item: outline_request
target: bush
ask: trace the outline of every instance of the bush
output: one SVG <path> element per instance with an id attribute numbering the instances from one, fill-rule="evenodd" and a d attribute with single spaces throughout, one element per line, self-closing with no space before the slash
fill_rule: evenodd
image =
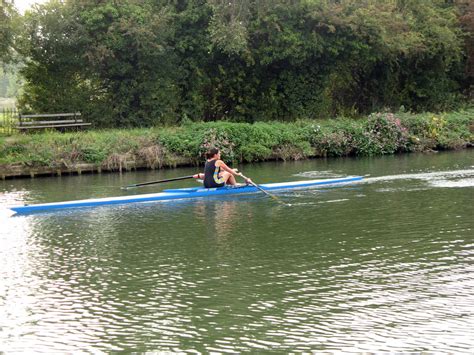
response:
<path id="1" fill-rule="evenodd" d="M 371 155 L 392 154 L 397 152 L 406 151 L 409 141 L 408 129 L 402 125 L 401 120 L 392 113 L 377 113 L 369 116 L 366 125 L 365 130 L 360 137 L 364 138 L 357 146 L 357 153 L 360 155 Z"/>

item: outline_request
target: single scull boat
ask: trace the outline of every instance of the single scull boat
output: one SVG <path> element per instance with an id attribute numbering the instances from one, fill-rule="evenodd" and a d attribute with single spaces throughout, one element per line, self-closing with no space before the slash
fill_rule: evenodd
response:
<path id="1" fill-rule="evenodd" d="M 229 187 L 215 188 L 208 189 L 200 187 L 193 188 L 169 189 L 159 193 L 103 198 L 39 204 L 8 207 L 17 214 L 53 210 L 66 209 L 84 207 L 91 207 L 107 205 L 123 204 L 145 202 L 185 199 L 226 195 L 255 193 L 260 191 L 257 187 L 250 185 L 245 185 L 236 187 L 227 186 Z M 312 180 L 265 184 L 257 185 L 261 188 L 268 191 L 294 189 L 314 187 L 324 185 L 336 185 L 351 183 L 363 179 L 359 176 L 351 177 L 319 180 Z"/>

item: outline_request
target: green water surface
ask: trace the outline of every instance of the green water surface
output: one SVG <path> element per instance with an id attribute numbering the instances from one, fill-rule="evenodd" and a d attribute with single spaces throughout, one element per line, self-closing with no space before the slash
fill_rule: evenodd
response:
<path id="1" fill-rule="evenodd" d="M 191 168 L 173 170 L 9 180 L 0 183 L 0 352 L 63 352 L 158 351 L 203 353 L 216 352 L 278 352 L 341 351 L 345 352 L 418 351 L 469 353 L 474 347 L 474 262 L 474 150 L 456 152 L 355 159 L 337 159 L 266 163 L 239 166 L 243 173 L 258 183 L 363 175 L 363 182 L 344 187 L 280 192 L 278 196 L 292 206 L 282 206 L 263 194 L 82 209 L 13 217 L 6 207 L 14 204 L 47 202 L 154 192 L 164 188 L 195 186 L 193 181 L 185 181 L 124 191 L 119 187 L 131 183 L 188 175 L 197 171 Z"/>

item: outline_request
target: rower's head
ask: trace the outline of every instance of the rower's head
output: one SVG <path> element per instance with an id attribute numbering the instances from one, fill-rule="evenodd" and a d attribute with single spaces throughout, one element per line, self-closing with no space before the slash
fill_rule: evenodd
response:
<path id="1" fill-rule="evenodd" d="M 205 153 L 206 159 L 212 159 L 216 158 L 220 159 L 220 152 L 218 148 L 213 147 L 208 150 L 209 151 Z"/>

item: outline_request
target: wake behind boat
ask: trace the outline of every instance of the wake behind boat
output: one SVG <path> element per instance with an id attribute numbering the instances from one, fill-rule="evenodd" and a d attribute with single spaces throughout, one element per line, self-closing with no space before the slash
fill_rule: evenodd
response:
<path id="1" fill-rule="evenodd" d="M 89 207 L 146 202 L 189 199 L 216 196 L 242 194 L 256 193 L 260 190 L 271 191 L 279 190 L 298 189 L 327 185 L 338 185 L 352 183 L 363 179 L 359 176 L 341 178 L 298 181 L 278 183 L 261 184 L 257 186 L 249 185 L 238 186 L 236 187 L 228 186 L 217 188 L 206 188 L 198 187 L 194 188 L 172 189 L 165 190 L 159 193 L 145 194 L 105 198 L 78 200 L 72 201 L 16 206 L 9 207 L 9 209 L 19 214 L 31 213 L 45 211 Z"/>

